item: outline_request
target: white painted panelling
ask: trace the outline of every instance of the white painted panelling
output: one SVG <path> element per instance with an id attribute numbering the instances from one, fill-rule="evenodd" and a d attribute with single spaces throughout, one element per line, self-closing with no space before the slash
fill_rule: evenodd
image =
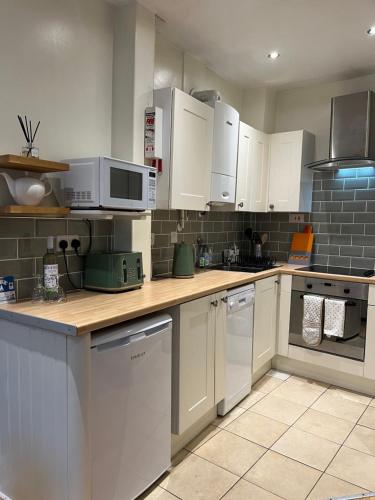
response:
<path id="1" fill-rule="evenodd" d="M 68 465 L 68 500 L 91 500 L 91 475 L 90 434 L 91 430 L 90 407 L 91 375 L 91 359 L 90 355 L 91 335 L 87 334 L 79 337 L 66 337 L 67 343 L 67 392 L 68 396 L 67 403 L 68 412 L 67 417 Z"/>
<path id="2" fill-rule="evenodd" d="M 1 320 L 0 325 L 0 400 L 1 404 L 0 419 L 0 490 L 15 500 L 68 500 L 67 479 L 67 424 L 66 357 L 66 336 L 54 334 Z"/>

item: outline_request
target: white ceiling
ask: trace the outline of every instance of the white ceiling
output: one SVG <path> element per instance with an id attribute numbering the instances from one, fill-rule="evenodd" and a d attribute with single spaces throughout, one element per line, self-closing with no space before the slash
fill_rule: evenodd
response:
<path id="1" fill-rule="evenodd" d="M 292 87 L 314 82 L 330 81 L 355 77 L 375 71 L 375 36 L 369 38 L 365 32 L 368 27 L 375 24 L 375 0 L 141 0 L 139 1 L 167 22 L 159 24 L 159 29 L 168 38 L 203 61 L 218 74 L 245 87 L 269 86 L 274 87 Z M 267 54 L 276 48 L 282 56 L 274 62 L 268 59 Z"/>

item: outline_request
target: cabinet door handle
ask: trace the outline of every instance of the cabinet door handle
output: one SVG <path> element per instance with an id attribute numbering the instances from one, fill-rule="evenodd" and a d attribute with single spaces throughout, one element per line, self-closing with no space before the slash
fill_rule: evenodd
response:
<path id="1" fill-rule="evenodd" d="M 218 305 L 218 300 L 213 300 L 215 301 L 211 301 L 211 305 L 215 307 L 219 306 Z"/>
<path id="2" fill-rule="evenodd" d="M 227 303 L 228 301 L 228 297 L 226 296 L 222 298 L 221 299 L 221 300 L 223 303 Z"/>
<path id="3" fill-rule="evenodd" d="M 274 204 L 270 204 L 269 207 L 272 211 L 274 208 Z"/>
<path id="4" fill-rule="evenodd" d="M 227 119 L 226 124 L 227 124 L 231 126 L 233 126 L 233 123 L 228 120 Z"/>
<path id="5" fill-rule="evenodd" d="M 245 203 L 241 202 L 238 204 L 238 207 L 243 208 L 244 204 Z"/>
<path id="6" fill-rule="evenodd" d="M 275 280 L 275 284 L 280 284 L 280 280 Z"/>

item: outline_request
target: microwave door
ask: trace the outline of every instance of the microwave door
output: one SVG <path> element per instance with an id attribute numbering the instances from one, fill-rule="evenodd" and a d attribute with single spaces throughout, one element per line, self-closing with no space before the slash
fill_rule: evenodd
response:
<path id="1" fill-rule="evenodd" d="M 129 163 L 121 162 L 115 160 L 105 159 L 102 164 L 100 173 L 101 181 L 101 205 L 105 208 L 109 208 L 135 210 L 143 210 L 147 209 L 148 190 L 148 171 L 144 167 Z"/>

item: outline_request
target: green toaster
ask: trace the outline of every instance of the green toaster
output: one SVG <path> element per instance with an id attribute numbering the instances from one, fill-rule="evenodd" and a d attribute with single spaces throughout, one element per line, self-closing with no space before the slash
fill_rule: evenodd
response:
<path id="1" fill-rule="evenodd" d="M 112 253 L 89 253 L 85 258 L 84 281 L 84 288 L 94 290 L 106 292 L 119 292 L 139 288 L 143 285 L 144 279 L 142 260 L 142 252 L 114 252 Z"/>

